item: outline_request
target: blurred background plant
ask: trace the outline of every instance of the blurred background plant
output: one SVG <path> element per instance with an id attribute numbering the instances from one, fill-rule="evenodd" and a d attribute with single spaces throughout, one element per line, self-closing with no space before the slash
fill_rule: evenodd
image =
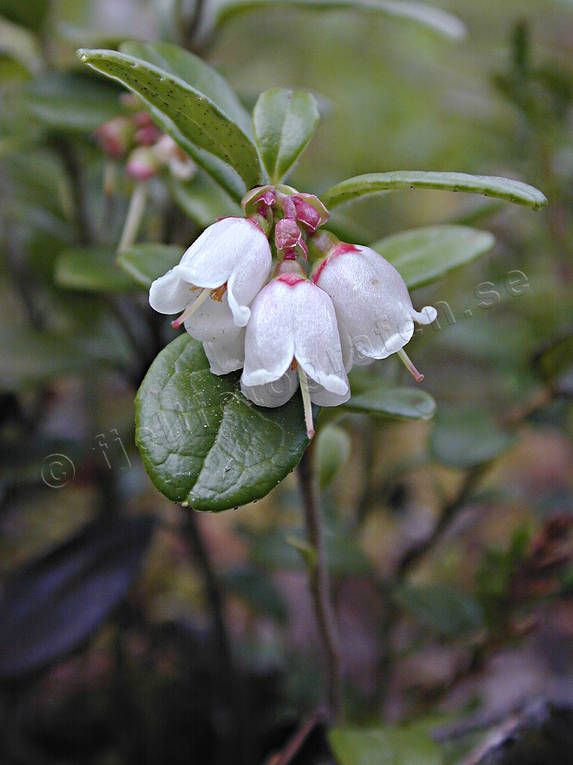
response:
<path id="1" fill-rule="evenodd" d="M 573 149 L 571 137 L 573 3 L 532 0 L 452 0 L 446 6 L 467 24 L 468 36 L 461 45 L 408 20 L 347 9 L 313 11 L 283 2 L 227 15 L 213 33 L 212 14 L 224 2 L 166 0 L 0 0 L 0 456 L 0 574 L 4 584 L 0 601 L 0 745 L 2 763 L 264 763 L 299 730 L 294 764 L 571 762 L 573 592 L 573 449 L 572 444 L 573 342 L 571 272 Z M 249 109 L 260 91 L 275 86 L 311 89 L 319 98 L 320 130 L 288 182 L 317 193 L 350 174 L 397 169 L 454 170 L 520 178 L 544 189 L 551 206 L 537 214 L 496 200 L 419 190 L 359 201 L 332 217 L 338 232 L 351 241 L 369 243 L 406 229 L 436 224 L 465 224 L 490 230 L 498 243 L 490 253 L 416 292 L 416 304 L 440 307 L 438 324 L 416 334 L 416 358 L 439 408 L 430 422 L 405 401 L 391 402 L 400 418 L 369 418 L 358 409 L 323 427 L 314 455 L 325 494 L 328 557 L 343 651 L 347 718 L 356 726 L 326 734 L 320 715 L 318 650 L 305 577 L 305 549 L 293 476 L 257 504 L 220 514 L 185 513 L 160 496 L 145 474 L 133 442 L 133 395 L 154 356 L 175 334 L 146 304 L 145 255 L 169 262 L 217 217 L 238 212 L 236 203 L 199 170 L 178 176 L 150 154 L 142 124 L 119 88 L 81 66 L 73 51 L 79 46 L 114 47 L 126 38 L 175 41 L 198 53 L 225 75 Z M 129 170 L 137 151 L 148 171 L 139 247 L 122 249 L 121 270 L 114 259 L 141 176 Z M 392 358 L 353 377 L 355 395 L 377 381 L 389 385 L 407 380 Z M 101 126 L 121 117 L 129 144 L 116 154 L 103 151 Z"/>

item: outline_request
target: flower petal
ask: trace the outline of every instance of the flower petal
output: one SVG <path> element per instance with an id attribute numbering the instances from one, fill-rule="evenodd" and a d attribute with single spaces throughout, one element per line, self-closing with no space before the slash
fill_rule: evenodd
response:
<path id="1" fill-rule="evenodd" d="M 245 330 L 242 328 L 238 328 L 233 325 L 231 329 L 217 337 L 215 340 L 207 341 L 203 343 L 204 350 L 210 364 L 210 371 L 214 374 L 219 375 L 223 375 L 242 368 L 244 361 L 244 342 Z"/>
<path id="2" fill-rule="evenodd" d="M 289 369 L 283 376 L 276 380 L 262 385 L 246 386 L 241 379 L 241 389 L 246 398 L 257 405 L 272 408 L 280 406 L 286 403 L 292 396 L 295 392 L 298 386 L 298 376 L 295 370 Z"/>
<path id="3" fill-rule="evenodd" d="M 246 330 L 245 347 L 245 363 L 241 382 L 248 387 L 263 385 L 276 381 L 283 376 L 291 364 L 294 356 L 294 339 L 291 325 L 293 316 L 289 286 L 277 280 L 273 280 L 259 292 L 251 307 L 251 316 Z"/>
<path id="4" fill-rule="evenodd" d="M 181 274 L 179 270 L 179 266 L 175 266 L 162 276 L 152 282 L 149 293 L 149 302 L 152 308 L 159 313 L 172 314 L 180 312 L 196 298 L 191 290 L 191 285 L 181 278 Z"/>
<path id="5" fill-rule="evenodd" d="M 252 263 L 258 264 L 261 260 L 270 265 L 271 256 L 269 243 L 264 233 L 251 221 L 245 218 L 235 218 L 231 217 L 220 220 L 208 227 L 188 249 L 181 260 L 180 266 L 186 280 L 200 287 L 216 288 L 227 282 L 231 274 L 237 268 L 245 268 Z"/>
<path id="6" fill-rule="evenodd" d="M 228 304 L 226 293 L 220 301 L 209 297 L 185 322 L 185 328 L 190 335 L 198 340 L 206 342 L 214 341 L 222 335 L 232 333 L 238 328 L 233 321 L 233 317 Z M 201 294 L 197 291 L 197 295 Z"/>
<path id="7" fill-rule="evenodd" d="M 292 311 L 294 327 L 294 353 L 296 361 L 300 364 L 309 378 L 332 393 L 343 396 L 348 392 L 349 388 L 344 365 L 336 315 L 332 301 L 326 293 L 309 281 L 305 281 L 292 288 Z"/>

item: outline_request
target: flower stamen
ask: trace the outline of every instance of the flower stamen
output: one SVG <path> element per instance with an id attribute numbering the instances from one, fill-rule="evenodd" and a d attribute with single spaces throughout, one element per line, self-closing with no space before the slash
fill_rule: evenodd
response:
<path id="1" fill-rule="evenodd" d="M 189 306 L 185 310 L 178 318 L 171 322 L 172 328 L 177 329 L 207 300 L 211 292 L 211 288 L 204 288 L 194 302 Z"/>
<path id="2" fill-rule="evenodd" d="M 424 378 L 423 374 L 419 372 L 403 349 L 398 351 L 398 355 L 400 359 L 417 382 L 422 382 Z"/>
<path id="3" fill-rule="evenodd" d="M 217 302 L 221 302 L 225 293 L 227 288 L 227 284 L 225 283 L 217 288 L 211 291 L 210 297 Z"/>
<path id="4" fill-rule="evenodd" d="M 297 364 L 297 369 L 303 402 L 305 422 L 308 438 L 312 439 L 315 434 L 312 411 L 312 406 L 307 376 L 301 366 Z"/>

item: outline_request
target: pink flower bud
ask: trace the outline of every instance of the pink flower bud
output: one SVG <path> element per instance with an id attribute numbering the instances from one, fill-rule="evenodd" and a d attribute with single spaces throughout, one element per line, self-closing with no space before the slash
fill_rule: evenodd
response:
<path id="1" fill-rule="evenodd" d="M 139 145 L 148 146 L 155 144 L 161 135 L 161 131 L 153 124 L 149 124 L 138 129 L 135 135 L 135 142 L 139 144 Z"/>
<path id="2" fill-rule="evenodd" d="M 151 148 L 141 146 L 132 151 L 128 158 L 125 169 L 127 174 L 139 181 L 144 181 L 158 174 L 161 168 L 161 164 Z"/>
<path id="3" fill-rule="evenodd" d="M 126 154 L 132 144 L 134 136 L 134 128 L 131 121 L 128 117 L 119 116 L 103 124 L 95 131 L 95 135 L 106 155 L 111 158 L 116 159 L 120 158 Z"/>
<path id="4" fill-rule="evenodd" d="M 306 261 L 308 254 L 308 250 L 299 227 L 294 219 L 285 218 L 278 221 L 275 228 L 275 244 L 280 257 L 288 259 L 294 259 L 297 254 L 301 254 Z"/>
<path id="5" fill-rule="evenodd" d="M 314 233 L 317 229 L 328 221 L 329 217 L 329 213 L 326 208 L 315 195 L 301 193 L 291 197 L 295 208 L 297 220 L 305 226 L 306 230 L 310 233 Z"/>

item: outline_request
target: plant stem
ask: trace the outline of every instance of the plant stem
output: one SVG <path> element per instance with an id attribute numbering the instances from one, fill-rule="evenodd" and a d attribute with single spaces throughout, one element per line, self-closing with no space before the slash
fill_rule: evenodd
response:
<path id="1" fill-rule="evenodd" d="M 288 765 L 299 752 L 303 746 L 305 742 L 316 726 L 320 724 L 325 718 L 325 710 L 321 708 L 313 713 L 308 719 L 303 722 L 289 741 L 284 749 L 269 760 L 268 765 Z"/>
<path id="2" fill-rule="evenodd" d="M 313 473 L 312 460 L 312 446 L 306 450 L 297 469 L 303 503 L 307 539 L 315 554 L 315 560 L 309 567 L 309 585 L 324 659 L 327 678 L 326 696 L 328 716 L 333 723 L 339 718 L 341 711 L 342 685 L 341 660 L 334 611 L 330 596 L 330 588 L 325 555 L 323 521 L 316 480 Z"/>
<path id="3" fill-rule="evenodd" d="M 138 182 L 135 187 L 131 197 L 125 222 L 117 250 L 118 253 L 132 246 L 135 241 L 141 222 L 145 208 L 147 192 L 144 182 Z"/>
<path id="4" fill-rule="evenodd" d="M 92 238 L 86 198 L 80 163 L 75 147 L 70 140 L 61 136 L 53 136 L 50 143 L 59 156 L 69 180 L 74 207 L 74 222 L 78 241 L 81 246 L 89 246 L 92 242 Z"/>

